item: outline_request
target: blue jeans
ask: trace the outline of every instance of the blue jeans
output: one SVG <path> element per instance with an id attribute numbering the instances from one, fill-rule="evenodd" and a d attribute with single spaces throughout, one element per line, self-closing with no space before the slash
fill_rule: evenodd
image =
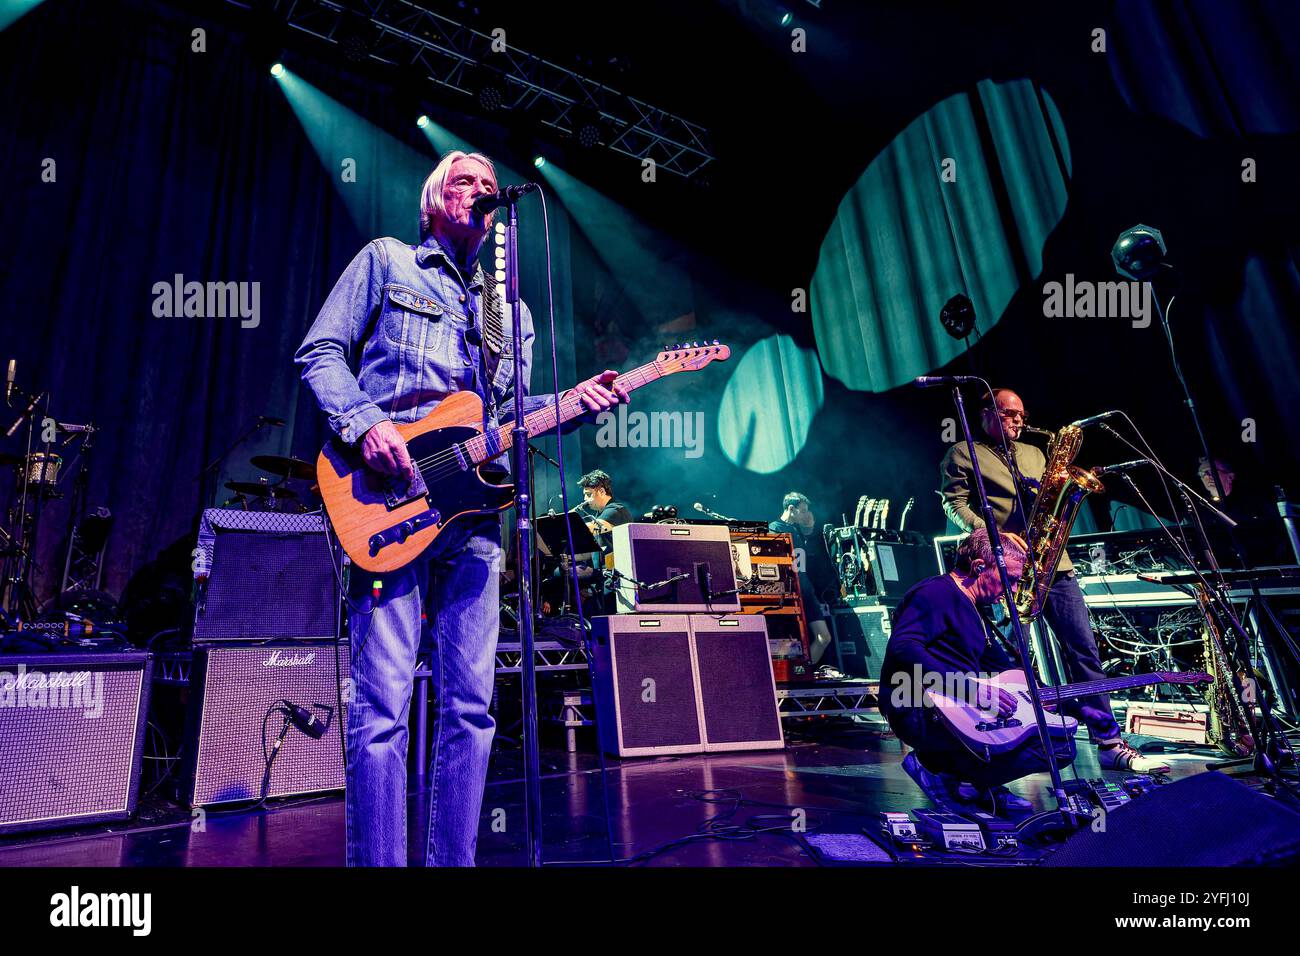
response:
<path id="1" fill-rule="evenodd" d="M 1084 597 L 1074 572 L 1057 573 L 1044 608 L 1043 616 L 1055 637 L 1065 670 L 1065 680 L 1072 684 L 1105 678 Z M 1059 708 L 1061 712 L 1075 717 L 1085 723 L 1094 742 L 1120 738 L 1120 729 L 1114 717 L 1108 695 L 1097 695 L 1063 702 Z"/>
<path id="2" fill-rule="evenodd" d="M 394 573 L 378 575 L 354 570 L 351 590 L 354 603 L 374 607 L 371 614 L 352 614 L 352 687 L 348 731 L 348 774 L 346 794 L 346 856 L 348 866 L 405 866 L 407 861 L 407 764 L 409 712 L 421 629 L 421 614 L 427 601 L 433 642 L 432 689 L 436 710 L 430 771 L 429 814 L 425 859 L 428 866 L 473 866 L 479 819 L 495 725 L 490 713 L 499 622 L 498 576 L 501 559 L 499 527 L 495 517 L 462 519 L 447 528 L 421 559 Z M 380 599 L 371 598 L 374 581 L 383 581 Z"/>

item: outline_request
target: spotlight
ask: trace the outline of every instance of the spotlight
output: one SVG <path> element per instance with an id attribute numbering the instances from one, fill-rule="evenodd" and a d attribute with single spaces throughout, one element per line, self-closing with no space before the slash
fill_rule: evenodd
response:
<path id="1" fill-rule="evenodd" d="M 604 133 L 599 112 L 591 107 L 583 106 L 574 108 L 572 116 L 572 126 L 575 138 L 583 149 L 591 149 L 599 145 L 604 137 Z"/>
<path id="2" fill-rule="evenodd" d="M 417 127 L 424 129 L 430 124 L 430 117 L 426 114 L 421 114 L 418 118 L 416 122 Z"/>
<path id="3" fill-rule="evenodd" d="M 473 69 L 467 79 L 467 89 L 472 93 L 479 108 L 485 112 L 494 112 L 504 107 L 507 93 L 505 81 L 499 72 L 481 66 Z"/>
<path id="4" fill-rule="evenodd" d="M 789 26 L 793 19 L 793 15 L 789 12 L 784 12 L 779 23 L 783 27 Z"/>
<path id="5" fill-rule="evenodd" d="M 540 169 L 546 165 L 546 161 L 545 157 L 540 154 L 534 157 L 533 163 L 534 167 Z"/>
<path id="6" fill-rule="evenodd" d="M 956 294 L 943 307 L 940 314 L 940 321 L 944 329 L 955 339 L 963 339 L 970 335 L 975 326 L 976 316 L 971 300 L 965 294 Z"/>
<path id="7" fill-rule="evenodd" d="M 271 66 L 270 71 L 271 75 L 277 79 L 283 76 L 285 72 L 285 69 L 282 63 L 276 62 Z"/>
<path id="8" fill-rule="evenodd" d="M 335 33 L 335 39 L 348 62 L 359 63 L 366 61 L 374 48 L 377 37 L 374 27 L 365 16 L 345 9 Z"/>
<path id="9" fill-rule="evenodd" d="M 1112 260 L 1118 273 L 1132 280 L 1143 281 L 1153 278 L 1163 264 L 1167 249 L 1161 233 L 1153 227 L 1138 224 L 1120 234 L 1112 250 Z"/>

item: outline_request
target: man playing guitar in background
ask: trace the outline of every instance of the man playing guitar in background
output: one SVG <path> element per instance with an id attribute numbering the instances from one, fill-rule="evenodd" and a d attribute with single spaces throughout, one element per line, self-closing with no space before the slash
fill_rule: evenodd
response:
<path id="1" fill-rule="evenodd" d="M 973 754 L 942 722 L 938 709 L 921 701 L 921 686 L 926 675 L 950 675 L 948 681 L 1009 670 L 1018 666 L 999 642 L 989 613 L 1004 593 L 986 529 L 977 529 L 960 544 L 955 571 L 923 580 L 908 591 L 896 610 L 880 676 L 879 707 L 897 736 L 914 750 L 903 760 L 903 768 L 932 800 L 941 806 L 972 804 L 995 815 L 1029 811 L 1033 806 L 1001 785 L 1048 767 L 1037 733 L 1015 749 L 984 761 Z M 1002 537 L 1009 581 L 1014 586 L 1024 568 L 1025 552 L 1017 539 L 1009 535 Z M 988 702 L 989 716 L 1013 714 L 1016 704 L 1004 691 Z M 1069 764 L 1076 754 L 1072 735 L 1055 742 L 1057 765 Z M 976 695 L 959 688 L 956 693 L 973 701 Z"/>
<path id="2" fill-rule="evenodd" d="M 1046 466 L 1046 456 L 1037 446 L 1018 441 L 1028 424 L 1021 397 L 1009 389 L 997 388 L 983 399 L 980 421 L 985 435 L 976 442 L 976 451 L 990 507 L 999 529 L 1024 536 L 1035 493 Z M 1068 554 L 1063 553 L 1042 615 L 1056 638 L 1068 682 L 1082 682 L 1104 678 L 1090 616 Z M 1101 768 L 1145 773 L 1169 769 L 1161 760 L 1143 755 L 1123 741 L 1108 698 L 1099 694 L 1062 705 L 1062 710 L 1083 719 L 1097 748 Z M 941 464 L 941 492 L 945 514 L 958 528 L 968 532 L 983 526 L 968 447 L 964 442 L 951 446 Z M 1011 456 L 1005 457 L 1002 445 L 1003 434 Z"/>

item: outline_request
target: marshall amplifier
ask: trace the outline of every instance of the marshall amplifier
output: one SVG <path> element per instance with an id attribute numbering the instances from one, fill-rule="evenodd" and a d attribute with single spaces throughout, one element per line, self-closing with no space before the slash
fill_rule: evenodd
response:
<path id="1" fill-rule="evenodd" d="M 196 643 L 268 640 L 333 640 L 337 626 L 338 592 L 334 566 L 321 515 L 209 509 L 203 513 L 193 571 L 200 588 L 193 638 Z"/>
<path id="2" fill-rule="evenodd" d="M 136 808 L 153 658 L 144 653 L 0 655 L 0 833 L 128 819 Z"/>
<path id="3" fill-rule="evenodd" d="M 186 732 L 186 760 L 181 799 L 196 807 L 260 799 L 266 764 L 265 753 L 271 749 L 285 722 L 286 703 L 305 709 L 327 726 L 318 740 L 291 726 L 274 762 L 266 795 L 271 798 L 339 790 L 345 786 L 340 731 L 346 732 L 347 687 L 340 689 L 336 676 L 336 645 L 277 644 L 273 645 L 227 645 L 195 649 L 190 681 L 190 698 Z M 338 645 L 337 675 L 345 679 L 349 673 L 349 645 Z M 343 714 L 338 713 L 340 696 L 343 700 Z"/>
<path id="4" fill-rule="evenodd" d="M 740 608 L 735 577 L 735 561 L 730 533 L 727 525 L 629 523 L 613 528 L 614 569 L 618 579 L 615 610 L 619 613 L 718 613 L 737 612 Z"/>

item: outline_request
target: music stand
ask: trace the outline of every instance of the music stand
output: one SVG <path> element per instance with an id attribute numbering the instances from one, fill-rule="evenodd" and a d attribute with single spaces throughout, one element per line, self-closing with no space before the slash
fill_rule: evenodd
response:
<path id="1" fill-rule="evenodd" d="M 568 535 L 572 533 L 574 545 L 574 554 L 597 552 L 601 550 L 590 530 L 581 516 L 574 512 L 570 512 L 565 515 L 549 515 L 539 516 L 536 521 L 536 532 L 541 544 L 541 552 L 549 557 L 557 557 L 561 554 L 567 553 Z M 568 520 L 566 529 L 566 516 Z"/>

